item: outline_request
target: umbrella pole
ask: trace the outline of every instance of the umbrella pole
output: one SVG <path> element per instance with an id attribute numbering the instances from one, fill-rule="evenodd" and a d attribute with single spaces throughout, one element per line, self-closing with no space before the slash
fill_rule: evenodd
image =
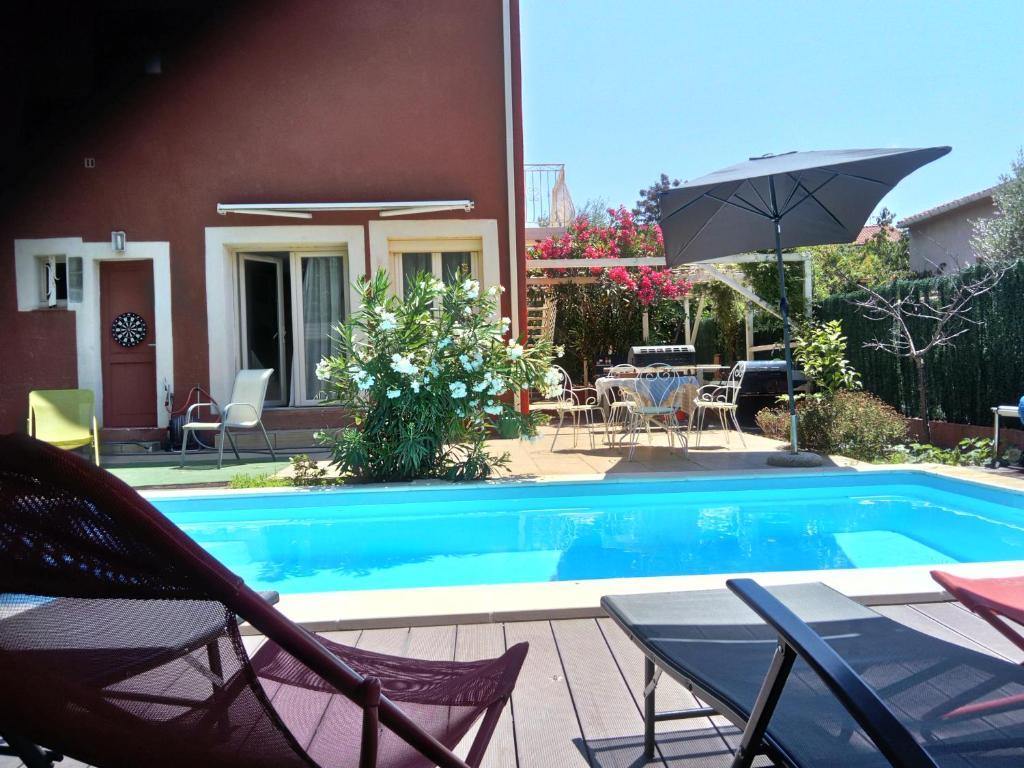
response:
<path id="1" fill-rule="evenodd" d="M 790 344 L 790 333 L 788 303 L 786 291 L 784 264 L 781 243 L 781 218 L 774 218 L 775 234 L 775 244 L 780 292 L 780 308 L 783 325 L 783 341 L 786 365 L 788 402 L 789 407 L 790 421 L 791 453 L 795 454 L 799 453 L 797 433 L 797 418 L 793 379 L 793 365 L 792 352 Z"/>

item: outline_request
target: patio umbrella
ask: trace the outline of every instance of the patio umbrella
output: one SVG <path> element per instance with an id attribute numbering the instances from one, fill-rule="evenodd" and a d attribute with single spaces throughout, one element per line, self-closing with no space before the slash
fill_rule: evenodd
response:
<path id="1" fill-rule="evenodd" d="M 854 241 L 879 201 L 903 178 L 920 167 L 950 152 L 950 146 L 918 149 L 867 149 L 797 152 L 757 157 L 688 182 L 659 195 L 660 219 L 668 265 L 673 266 L 774 247 L 778 269 L 790 415 L 792 453 L 798 452 L 788 309 L 784 279 L 783 250 L 794 247 Z"/>

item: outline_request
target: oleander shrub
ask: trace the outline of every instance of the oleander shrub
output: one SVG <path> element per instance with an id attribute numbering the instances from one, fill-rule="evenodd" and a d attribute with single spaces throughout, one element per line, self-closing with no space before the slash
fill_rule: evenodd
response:
<path id="1" fill-rule="evenodd" d="M 406 287 L 404 299 L 392 294 L 387 273 L 380 270 L 372 280 L 360 279 L 356 285 L 362 305 L 336 330 L 339 354 L 322 360 L 316 369 L 333 401 L 349 408 L 353 416 L 353 425 L 319 437 L 332 451 L 333 463 L 343 475 L 357 481 L 379 482 L 432 477 L 453 480 L 483 479 L 507 462 L 507 455 L 492 456 L 486 449 L 486 439 L 496 421 L 524 436 L 535 435 L 538 418 L 536 414 L 523 415 L 515 406 L 512 395 L 521 389 L 561 392 L 561 377 L 551 366 L 553 346 L 543 341 L 526 348 L 516 339 L 508 337 L 509 318 L 498 318 L 499 287 L 484 290 L 464 273 L 448 284 L 423 272 Z"/>

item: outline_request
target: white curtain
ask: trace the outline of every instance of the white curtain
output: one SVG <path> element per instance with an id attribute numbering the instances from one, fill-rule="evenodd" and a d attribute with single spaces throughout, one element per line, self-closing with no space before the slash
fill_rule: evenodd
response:
<path id="1" fill-rule="evenodd" d="M 302 257 L 302 286 L 303 336 L 305 367 L 303 374 L 305 385 L 305 395 L 308 400 L 316 400 L 323 384 L 317 378 L 315 373 L 316 367 L 322 358 L 332 355 L 336 350 L 334 329 L 345 318 L 344 261 L 341 256 Z"/>

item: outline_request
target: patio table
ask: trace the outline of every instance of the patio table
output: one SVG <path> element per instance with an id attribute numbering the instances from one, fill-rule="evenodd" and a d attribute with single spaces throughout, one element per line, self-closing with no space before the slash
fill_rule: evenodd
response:
<path id="1" fill-rule="evenodd" d="M 666 398 L 680 386 L 690 384 L 700 387 L 700 383 L 696 375 L 685 374 L 674 375 L 645 378 L 645 386 L 649 391 L 656 401 L 652 405 L 662 405 Z M 606 417 L 608 406 L 611 401 L 611 391 L 613 387 L 633 391 L 637 391 L 638 377 L 617 377 L 605 376 L 598 378 L 595 382 L 595 388 L 597 392 L 598 401 Z"/>

